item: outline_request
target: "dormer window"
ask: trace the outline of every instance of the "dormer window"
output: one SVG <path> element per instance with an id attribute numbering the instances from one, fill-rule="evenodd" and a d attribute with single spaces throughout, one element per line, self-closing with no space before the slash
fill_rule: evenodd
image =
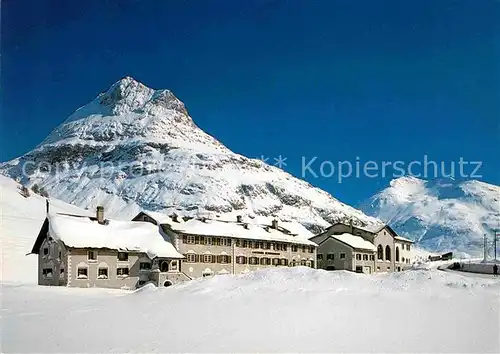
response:
<path id="1" fill-rule="evenodd" d="M 97 261 L 97 252 L 92 250 L 89 250 L 88 253 L 88 260 L 91 261 Z"/>
<path id="2" fill-rule="evenodd" d="M 118 257 L 117 255 L 118 261 L 128 261 L 128 253 L 124 252 L 118 252 Z"/>

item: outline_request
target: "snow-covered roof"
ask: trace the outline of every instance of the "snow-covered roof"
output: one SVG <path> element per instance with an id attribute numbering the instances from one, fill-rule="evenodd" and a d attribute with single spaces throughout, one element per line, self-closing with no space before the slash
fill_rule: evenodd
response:
<path id="1" fill-rule="evenodd" d="M 356 236 L 348 233 L 342 233 L 344 234 L 336 235 L 331 235 L 330 237 L 334 238 L 356 249 L 361 249 L 365 250 L 376 251 L 376 248 L 371 242 L 367 241 L 361 237 L 360 236 Z"/>
<path id="2" fill-rule="evenodd" d="M 154 219 L 158 224 L 167 224 L 171 226 L 172 230 L 185 233 L 214 236 L 222 236 L 240 238 L 270 240 L 315 245 L 317 244 L 307 240 L 314 235 L 301 224 L 295 221 L 283 221 L 276 218 L 261 216 L 255 216 L 241 215 L 241 222 L 237 222 L 237 214 L 229 213 L 218 215 L 214 213 L 207 213 L 205 222 L 199 218 L 186 221 L 185 222 L 180 214 L 175 222 L 171 216 L 164 213 L 147 211 L 142 213 L 147 215 Z M 272 220 L 278 220 L 278 229 L 272 229 Z M 248 229 L 244 228 L 244 224 L 248 224 Z"/>
<path id="3" fill-rule="evenodd" d="M 152 218 L 159 224 L 183 223 L 184 221 L 182 217 L 180 216 L 179 215 L 175 222 L 171 215 L 167 215 L 166 213 L 156 212 L 152 212 L 148 211 L 146 212 L 142 212 L 142 213 L 147 215 Z"/>
<path id="4" fill-rule="evenodd" d="M 308 240 L 305 235 L 289 234 L 266 225 L 251 224 L 213 220 L 208 219 L 204 221 L 196 219 L 192 219 L 180 224 L 170 224 L 173 231 L 189 234 L 212 236 L 231 237 L 245 239 L 273 241 L 278 241 L 317 246 L 314 242 Z"/>
<path id="5" fill-rule="evenodd" d="M 105 248 L 126 251 L 144 252 L 152 259 L 156 257 L 184 258 L 162 235 L 159 228 L 151 223 L 126 221 L 108 220 L 106 224 L 101 224 L 87 217 L 79 217 L 56 214 L 52 214 L 48 216 L 49 224 L 49 233 L 52 238 L 60 240 L 68 247 L 81 248 Z"/>
<path id="6" fill-rule="evenodd" d="M 415 242 L 407 238 L 399 236 L 397 236 L 393 238 L 396 240 L 406 242 L 414 243 Z"/>

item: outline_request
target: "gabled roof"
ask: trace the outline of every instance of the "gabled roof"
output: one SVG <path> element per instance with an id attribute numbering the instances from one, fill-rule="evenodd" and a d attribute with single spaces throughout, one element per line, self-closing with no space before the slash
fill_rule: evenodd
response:
<path id="1" fill-rule="evenodd" d="M 142 211 L 131 220 L 135 221 L 139 220 L 140 217 L 144 215 L 147 216 L 153 220 L 154 220 L 156 225 L 166 224 L 183 223 L 184 219 L 180 216 L 174 220 L 173 216 L 158 212 Z"/>
<path id="2" fill-rule="evenodd" d="M 374 228 L 370 229 L 371 228 L 364 228 L 357 226 L 353 225 L 353 229 L 355 229 L 359 230 L 373 234 L 376 234 L 386 228 L 393 237 L 397 237 L 398 235 L 394 230 L 392 227 L 387 224 Z M 332 224 L 328 229 L 336 225 L 342 225 L 351 227 L 349 225 L 341 222 L 337 222 L 333 224 Z"/>
<path id="3" fill-rule="evenodd" d="M 394 239 L 399 241 L 411 243 L 413 243 L 415 242 L 407 238 L 399 236 L 395 236 L 397 237 L 394 237 Z"/>
<path id="4" fill-rule="evenodd" d="M 124 251 L 142 252 L 147 254 L 152 259 L 156 257 L 179 258 L 184 258 L 173 246 L 168 240 L 168 236 L 162 235 L 161 229 L 151 223 L 126 221 L 106 220 L 105 224 L 98 223 L 94 218 L 56 214 L 50 214 L 45 220 L 33 248 L 32 253 L 38 253 L 41 245 L 48 231 L 49 235 L 55 240 L 59 240 L 64 243 L 67 247 L 80 248 L 103 248 Z"/>
<path id="5" fill-rule="evenodd" d="M 366 240 L 359 236 L 353 235 L 348 233 L 344 233 L 339 235 L 331 235 L 321 243 L 326 242 L 330 237 L 354 249 L 361 250 L 376 251 L 376 247 L 370 242 Z"/>

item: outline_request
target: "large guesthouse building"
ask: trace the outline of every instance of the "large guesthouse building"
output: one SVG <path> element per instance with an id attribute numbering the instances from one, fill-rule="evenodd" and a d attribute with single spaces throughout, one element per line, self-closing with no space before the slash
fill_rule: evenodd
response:
<path id="1" fill-rule="evenodd" d="M 150 222 L 160 227 L 169 237 L 178 252 L 184 256 L 182 268 L 183 272 L 193 278 L 211 276 L 217 274 L 239 274 L 267 267 L 306 266 L 316 268 L 316 243 L 307 239 L 312 235 L 303 226 L 295 222 L 281 222 L 276 219 L 255 219 L 236 215 L 233 219 L 207 218 L 209 217 L 184 218 L 174 215 L 169 216 L 153 212 L 141 212 L 132 220 Z"/>
<path id="2" fill-rule="evenodd" d="M 401 271 L 411 266 L 413 241 L 397 235 L 396 233 L 390 226 L 386 225 L 373 230 L 364 229 L 351 224 L 336 223 L 331 226 L 324 232 L 309 239 L 318 244 L 317 258 L 318 262 L 318 268 L 329 270 L 337 270 L 342 269 L 364 273 Z"/>
<path id="3" fill-rule="evenodd" d="M 168 286 L 190 278 L 181 272 L 181 261 L 184 257 L 177 251 L 157 226 L 147 223 L 137 223 L 129 221 L 120 221 L 105 219 L 103 209 L 98 207 L 96 217 L 62 214 L 48 214 L 41 228 L 31 252 L 38 255 L 38 284 L 45 285 L 76 287 L 96 287 L 134 289 L 150 282 L 158 286 Z"/>

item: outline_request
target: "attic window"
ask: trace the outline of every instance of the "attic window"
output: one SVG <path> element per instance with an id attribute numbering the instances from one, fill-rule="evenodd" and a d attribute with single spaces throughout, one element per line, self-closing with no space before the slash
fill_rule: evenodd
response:
<path id="1" fill-rule="evenodd" d="M 48 255 L 49 251 L 48 248 L 44 248 L 43 251 L 43 255 Z"/>
<path id="2" fill-rule="evenodd" d="M 97 261 L 97 253 L 95 251 L 91 250 L 89 250 L 88 253 L 88 260 L 91 261 Z"/>
<path id="3" fill-rule="evenodd" d="M 118 256 L 117 254 L 118 261 L 128 261 L 128 253 L 124 252 L 118 252 Z"/>

